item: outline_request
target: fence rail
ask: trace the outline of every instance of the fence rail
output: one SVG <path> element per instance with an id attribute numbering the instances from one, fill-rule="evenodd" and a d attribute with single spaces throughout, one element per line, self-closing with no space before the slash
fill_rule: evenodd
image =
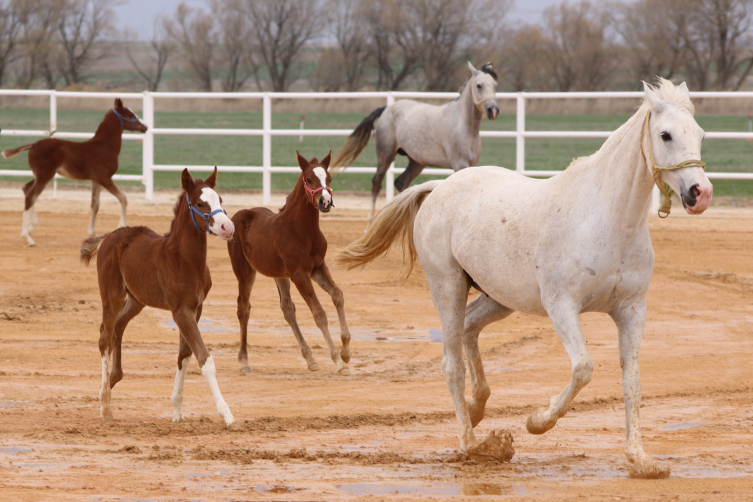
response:
<path id="1" fill-rule="evenodd" d="M 153 201 L 154 171 L 180 171 L 186 167 L 194 171 L 211 171 L 215 166 L 193 165 L 163 165 L 154 163 L 154 135 L 191 135 L 262 136 L 262 166 L 217 166 L 221 172 L 262 173 L 263 203 L 269 205 L 271 196 L 271 174 L 298 172 L 299 167 L 279 167 L 271 165 L 271 137 L 277 136 L 347 136 L 353 131 L 349 129 L 272 129 L 272 99 L 342 99 L 375 98 L 385 99 L 388 106 L 402 98 L 425 99 L 455 99 L 458 93 L 394 92 L 334 92 L 330 93 L 300 92 L 279 93 L 241 92 L 237 93 L 169 92 L 122 93 L 102 92 L 63 92 L 51 90 L 0 90 L 0 95 L 21 96 L 48 96 L 50 100 L 50 130 L 1 130 L 0 135 L 85 139 L 92 138 L 92 133 L 61 132 L 57 130 L 57 97 L 76 98 L 112 99 L 116 97 L 142 100 L 142 120 L 151 128 L 144 134 L 122 134 L 125 140 L 143 140 L 141 175 L 114 175 L 115 180 L 141 181 L 145 186 L 146 200 Z M 262 99 L 263 129 L 154 128 L 154 99 L 195 99 Z M 526 99 L 643 98 L 643 92 L 526 92 L 522 93 L 496 93 L 497 100 L 516 100 L 516 129 L 512 131 L 481 131 L 482 138 L 516 138 L 516 171 L 524 175 L 535 177 L 547 177 L 555 175 L 562 171 L 534 171 L 525 169 L 525 138 L 606 138 L 614 131 L 531 131 L 525 129 Z M 691 98 L 753 98 L 753 92 L 690 92 Z M 753 133 L 735 132 L 710 132 L 705 133 L 708 139 L 753 139 Z M 405 169 L 395 167 L 393 162 L 386 174 L 386 197 L 389 202 L 394 196 L 394 177 Z M 710 179 L 753 180 L 753 173 L 706 173 Z M 32 176 L 31 171 L 13 170 L 0 170 L 0 176 Z M 345 173 L 376 173 L 376 167 L 349 167 Z M 423 174 L 450 175 L 451 170 L 428 168 L 423 170 Z M 659 193 L 654 188 L 653 206 L 658 207 Z"/>

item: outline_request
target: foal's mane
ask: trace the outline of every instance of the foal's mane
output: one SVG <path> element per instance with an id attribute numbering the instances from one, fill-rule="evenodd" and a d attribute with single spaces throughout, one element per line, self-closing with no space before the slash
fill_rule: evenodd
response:
<path id="1" fill-rule="evenodd" d="M 186 193 L 183 189 L 178 197 L 173 209 L 174 217 L 171 223 L 170 230 L 163 236 L 167 237 L 173 232 L 181 205 L 182 202 L 185 198 Z M 203 186 L 203 180 L 199 179 L 195 179 L 194 182 L 195 186 L 202 184 Z"/>

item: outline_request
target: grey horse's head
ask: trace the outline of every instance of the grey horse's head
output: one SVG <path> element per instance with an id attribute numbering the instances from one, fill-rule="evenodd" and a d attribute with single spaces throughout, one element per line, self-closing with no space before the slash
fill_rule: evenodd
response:
<path id="1" fill-rule="evenodd" d="M 467 84 L 471 86 L 471 93 L 473 101 L 478 110 L 489 119 L 493 120 L 497 118 L 499 111 L 495 98 L 496 88 L 497 83 L 495 78 L 490 74 L 484 71 L 477 70 L 469 61 L 468 65 L 471 72 L 470 78 Z"/>

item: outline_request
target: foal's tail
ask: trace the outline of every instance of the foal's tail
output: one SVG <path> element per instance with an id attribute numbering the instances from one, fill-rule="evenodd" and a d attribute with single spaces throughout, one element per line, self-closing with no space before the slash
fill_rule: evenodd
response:
<path id="1" fill-rule="evenodd" d="M 440 184 L 442 180 L 434 180 L 407 189 L 379 211 L 364 236 L 353 242 L 339 252 L 335 259 L 336 263 L 345 267 L 349 270 L 358 267 L 362 267 L 384 254 L 398 241 L 402 250 L 403 262 L 406 263 L 406 250 L 408 257 L 408 271 L 401 276 L 406 279 L 410 274 L 417 258 L 413 235 L 414 220 L 425 198 Z"/>
<path id="2" fill-rule="evenodd" d="M 374 123 L 381 115 L 387 106 L 383 106 L 376 109 L 363 120 L 349 136 L 347 142 L 336 154 L 330 165 L 331 167 L 346 168 L 355 160 L 365 147 L 370 139 L 371 133 L 374 128 Z"/>
<path id="3" fill-rule="evenodd" d="M 85 266 L 89 265 L 90 261 L 96 257 L 105 237 L 109 236 L 109 232 L 100 236 L 87 239 L 82 242 L 80 250 L 80 260 Z"/>
<path id="4" fill-rule="evenodd" d="M 2 156 L 7 159 L 15 156 L 24 151 L 32 149 L 33 144 L 28 144 L 12 149 L 7 149 L 2 151 Z"/>

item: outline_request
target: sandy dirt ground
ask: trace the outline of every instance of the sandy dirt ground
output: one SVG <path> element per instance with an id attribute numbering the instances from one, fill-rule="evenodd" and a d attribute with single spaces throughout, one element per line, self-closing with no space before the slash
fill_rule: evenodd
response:
<path id="1" fill-rule="evenodd" d="M 228 428 L 217 415 L 207 384 L 193 360 L 186 382 L 183 423 L 173 425 L 171 399 L 179 336 L 168 312 L 146 309 L 126 330 L 123 348 L 124 379 L 113 390 L 114 423 L 99 422 L 100 357 L 97 344 L 101 310 L 95 267 L 83 268 L 77 254 L 88 227 L 88 193 L 47 191 L 38 204 L 40 225 L 34 234 L 38 247 L 29 249 L 20 237 L 20 190 L 3 189 L 0 196 L 0 500 L 108 501 L 113 500 L 394 500 L 398 499 L 613 500 L 751 500 L 753 489 L 753 210 L 713 208 L 701 217 L 649 218 L 657 260 L 648 298 L 648 320 L 641 353 L 643 398 L 642 421 L 645 450 L 673 470 L 670 479 L 645 481 L 628 478 L 624 453 L 624 417 L 616 329 L 607 315 L 581 315 L 584 333 L 595 368 L 593 382 L 581 392 L 570 412 L 545 436 L 530 436 L 524 428 L 527 415 L 568 383 L 570 362 L 548 319 L 518 314 L 488 327 L 479 339 L 492 394 L 476 435 L 503 428 L 513 431 L 516 453 L 510 464 L 478 464 L 458 453 L 457 425 L 442 372 L 439 323 L 420 266 L 404 286 L 396 281 L 399 259 L 395 253 L 363 271 L 346 272 L 333 267 L 333 276 L 345 293 L 346 310 L 353 337 L 350 377 L 338 376 L 306 306 L 295 292 L 299 323 L 322 369 L 310 373 L 279 308 L 274 281 L 260 276 L 253 291 L 249 341 L 250 375 L 239 373 L 236 307 L 237 287 L 223 242 L 210 239 L 209 263 L 214 283 L 199 327 L 217 365 L 219 385 L 238 423 Z M 336 209 L 321 221 L 332 252 L 358 237 L 364 229 L 366 199 L 339 197 Z M 130 194 L 129 223 L 167 231 L 176 194 L 158 194 L 157 204 L 144 204 L 142 195 Z M 97 230 L 112 230 L 118 221 L 115 199 L 104 195 Z M 222 194 L 229 213 L 258 203 L 258 196 Z M 336 339 L 339 333 L 335 311 L 328 297 L 318 290 Z"/>

